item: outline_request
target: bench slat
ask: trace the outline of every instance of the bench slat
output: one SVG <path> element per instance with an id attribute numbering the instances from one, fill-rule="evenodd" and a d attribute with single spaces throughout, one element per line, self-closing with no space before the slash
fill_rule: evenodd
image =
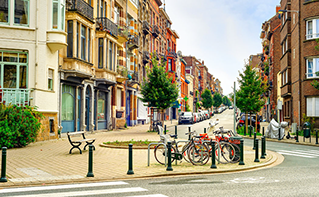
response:
<path id="1" fill-rule="evenodd" d="M 72 143 L 76 143 L 80 142 L 91 141 L 96 140 L 94 139 L 84 139 L 82 140 L 72 141 Z"/>
<path id="2" fill-rule="evenodd" d="M 84 133 L 86 132 L 81 131 L 83 132 L 73 132 L 71 133 L 69 132 L 66 134 L 71 136 L 74 135 L 79 135 Z"/>

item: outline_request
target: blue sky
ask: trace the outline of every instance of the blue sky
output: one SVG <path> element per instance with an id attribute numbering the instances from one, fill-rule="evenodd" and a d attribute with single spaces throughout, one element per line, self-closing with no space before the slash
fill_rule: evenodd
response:
<path id="1" fill-rule="evenodd" d="M 262 51 L 260 35 L 262 23 L 268 20 L 276 14 L 276 5 L 280 5 L 280 0 L 221 0 L 161 0 L 166 3 L 166 11 L 172 22 L 172 29 L 176 30 L 180 37 L 177 41 L 177 50 L 181 50 L 183 55 L 191 55 L 204 61 L 210 73 L 221 80 L 221 84 L 225 95 L 231 93 L 235 80 L 238 88 L 237 79 L 239 75 L 238 71 L 242 71 L 245 62 L 251 54 L 256 54 Z"/>

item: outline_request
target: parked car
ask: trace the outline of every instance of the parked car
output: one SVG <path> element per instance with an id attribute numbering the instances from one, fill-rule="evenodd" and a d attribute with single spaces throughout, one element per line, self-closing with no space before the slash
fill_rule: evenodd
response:
<path id="1" fill-rule="evenodd" d="M 199 122 L 200 120 L 199 114 L 197 113 L 193 113 L 194 120 L 194 124 L 195 122 Z"/>
<path id="2" fill-rule="evenodd" d="M 207 118 L 204 111 L 201 111 L 201 114 L 203 118 L 203 120 L 206 120 Z"/>
<path id="3" fill-rule="evenodd" d="M 182 112 L 179 117 L 178 124 L 186 123 L 193 124 L 194 122 L 193 113 L 191 112 Z"/>
<path id="4" fill-rule="evenodd" d="M 254 114 L 250 115 L 248 115 L 248 125 L 252 125 L 255 129 L 256 121 L 256 115 Z M 237 122 L 237 127 L 235 128 L 239 129 L 238 128 L 243 126 L 245 125 L 245 121 L 246 119 L 245 114 L 242 114 L 239 119 L 238 124 Z M 260 122 L 262 118 L 261 116 L 258 116 L 257 123 L 257 131 L 260 132 Z"/>
<path id="5" fill-rule="evenodd" d="M 206 110 L 207 111 L 203 111 L 207 120 L 208 119 L 210 118 L 210 113 Z"/>
<path id="6" fill-rule="evenodd" d="M 233 109 L 234 107 L 233 106 L 229 106 L 229 109 Z"/>

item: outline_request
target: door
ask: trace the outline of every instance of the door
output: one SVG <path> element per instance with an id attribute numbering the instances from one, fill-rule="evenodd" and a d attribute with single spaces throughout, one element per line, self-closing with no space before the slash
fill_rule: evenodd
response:
<path id="1" fill-rule="evenodd" d="M 81 131 L 81 125 L 80 127 L 81 117 L 81 105 L 82 107 L 81 96 L 82 90 L 80 89 L 78 89 L 78 97 L 77 95 L 78 103 L 78 109 L 77 107 L 78 111 L 77 124 L 77 130 L 80 131 Z"/>
<path id="2" fill-rule="evenodd" d="M 62 133 L 70 132 L 74 132 L 75 130 L 75 87 L 73 86 L 63 84 L 62 87 L 62 99 L 61 124 L 63 128 L 62 131 Z"/>
<path id="3" fill-rule="evenodd" d="M 89 131 L 90 127 L 89 129 L 90 121 L 91 107 L 90 102 L 91 104 L 91 99 L 92 95 L 91 97 L 92 92 L 90 86 L 87 86 L 86 93 L 86 99 L 85 103 L 86 101 L 85 110 L 85 119 L 86 127 L 86 131 Z"/>
<path id="4" fill-rule="evenodd" d="M 129 91 L 127 91 L 126 104 L 126 122 L 128 126 L 131 126 L 130 121 L 130 98 L 131 92 Z"/>
<path id="5" fill-rule="evenodd" d="M 107 129 L 107 108 L 106 110 L 107 102 L 107 93 L 103 92 L 99 92 L 98 96 L 97 107 L 97 112 L 98 126 L 98 130 L 103 129 Z"/>

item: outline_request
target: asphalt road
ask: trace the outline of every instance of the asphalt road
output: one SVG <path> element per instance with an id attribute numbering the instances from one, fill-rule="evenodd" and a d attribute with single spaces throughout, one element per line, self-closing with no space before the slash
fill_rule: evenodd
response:
<path id="1" fill-rule="evenodd" d="M 319 147 L 307 146 L 274 142 L 267 142 L 267 149 L 281 153 L 285 158 L 283 163 L 274 167 L 242 172 L 209 175 L 187 176 L 180 176 L 160 178 L 142 179 L 129 180 L 109 182 L 80 184 L 49 186 L 27 188 L 15 188 L 4 190 L 0 190 L 0 196 L 14 196 L 27 197 L 34 196 L 38 197 L 55 196 L 112 196 L 117 197 L 121 196 L 142 197 L 163 197 L 168 196 L 172 197 L 205 196 L 296 196 L 319 196 L 319 165 Z M 193 126 L 195 130 L 209 124 L 206 122 L 198 123 Z M 245 144 L 248 145 L 252 144 L 252 140 L 245 139 Z M 182 128 L 187 128 L 187 125 L 183 125 L 180 132 L 184 132 Z M 220 114 L 220 119 L 223 120 L 223 114 Z"/>

